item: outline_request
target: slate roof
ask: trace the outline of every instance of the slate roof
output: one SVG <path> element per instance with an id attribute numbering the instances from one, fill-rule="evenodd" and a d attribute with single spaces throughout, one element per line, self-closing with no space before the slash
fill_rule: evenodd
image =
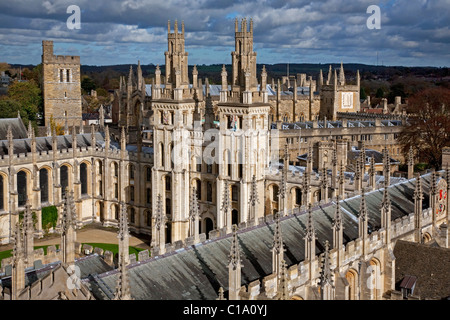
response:
<path id="1" fill-rule="evenodd" d="M 395 273 L 396 290 L 398 290 L 403 279 L 407 276 L 413 276 L 417 278 L 416 284 L 413 294 L 421 299 L 430 299 L 437 300 L 450 298 L 450 249 L 446 248 L 436 247 L 425 244 L 416 243 L 398 240 L 394 249 L 395 263 L 396 268 Z"/>
<path id="2" fill-rule="evenodd" d="M 156 300 L 169 299 L 206 300 L 216 299 L 218 290 L 222 286 L 226 292 L 228 288 L 228 259 L 231 243 L 231 234 L 185 248 L 133 264 L 128 267 L 128 271 L 132 298 L 139 300 Z M 262 278 L 272 273 L 272 254 L 270 249 L 273 239 L 274 221 L 243 230 L 238 233 L 242 262 L 242 285 L 247 285 L 252 281 Z M 301 262 L 304 258 L 304 240 L 307 215 L 303 212 L 281 218 L 282 234 L 286 250 L 285 259 L 288 266 Z M 388 190 L 392 201 L 392 221 L 414 211 L 413 195 L 416 178 L 390 186 Z M 323 244 L 326 239 L 332 244 L 332 221 L 334 216 L 335 206 L 334 201 L 326 204 L 313 208 L 313 219 L 317 235 L 316 248 L 316 254 L 323 252 Z M 358 228 L 357 217 L 359 213 L 360 201 L 360 195 L 341 201 L 344 229 L 344 244 L 358 238 Z M 97 276 L 98 279 L 88 278 L 84 282 L 98 299 L 109 299 L 114 291 L 118 274 L 115 270 Z M 365 194 L 369 218 L 369 230 L 379 229 L 381 223 L 380 210 L 383 188 Z M 430 174 L 422 176 L 422 185 L 424 193 L 423 207 L 428 207 L 428 197 Z"/>
<path id="3" fill-rule="evenodd" d="M 13 137 L 15 139 L 20 139 L 27 138 L 27 130 L 24 125 L 21 119 L 19 118 L 0 118 L 0 140 L 7 140 L 7 137 L 8 127 L 11 126 Z"/>
<path id="4" fill-rule="evenodd" d="M 96 254 L 91 254 L 91 255 L 80 258 L 75 261 L 75 265 L 80 268 L 80 278 L 83 279 L 95 274 L 104 273 L 113 269 L 113 268 L 106 263 L 103 258 Z M 31 285 L 35 282 L 43 278 L 53 270 L 61 264 L 61 261 L 57 261 L 42 266 L 41 268 L 35 269 L 32 267 L 26 269 L 25 274 L 25 285 L 26 287 Z M 3 273 L 3 277 L 0 281 L 0 286 L 11 288 L 11 276 L 5 276 Z"/>

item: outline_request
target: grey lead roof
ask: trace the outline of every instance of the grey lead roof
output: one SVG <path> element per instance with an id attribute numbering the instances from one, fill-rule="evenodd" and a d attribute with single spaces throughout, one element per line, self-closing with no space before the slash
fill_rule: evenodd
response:
<path id="1" fill-rule="evenodd" d="M 219 288 L 228 289 L 228 256 L 231 244 L 231 234 L 169 253 L 132 264 L 128 268 L 132 298 L 140 300 L 181 299 L 193 300 L 216 299 Z M 272 254 L 270 250 L 272 244 L 274 225 L 275 221 L 247 229 L 238 232 L 238 236 L 243 267 L 241 280 L 243 285 L 247 285 L 252 281 L 262 278 L 272 273 Z M 304 240 L 307 215 L 303 212 L 281 218 L 282 234 L 286 250 L 285 259 L 288 266 L 301 262 L 304 258 Z M 413 212 L 414 208 L 413 196 L 416 178 L 393 185 L 388 188 L 392 203 L 392 221 Z M 326 204 L 313 208 L 313 219 L 317 235 L 316 246 L 316 254 L 323 252 L 323 243 L 327 240 L 332 244 L 332 224 L 335 208 L 335 202 Z M 344 244 L 358 238 L 358 225 L 357 220 L 360 204 L 360 195 L 341 201 L 341 209 L 343 213 L 344 235 Z M 84 281 L 90 288 L 97 299 L 109 299 L 110 295 L 106 292 L 114 292 L 117 276 L 117 270 L 98 275 L 95 279 L 88 279 Z M 369 221 L 369 232 L 378 229 L 381 223 L 380 210 L 383 188 L 366 193 L 366 199 Z M 424 196 L 423 207 L 428 207 L 428 198 L 430 174 L 425 174 L 422 178 Z"/>

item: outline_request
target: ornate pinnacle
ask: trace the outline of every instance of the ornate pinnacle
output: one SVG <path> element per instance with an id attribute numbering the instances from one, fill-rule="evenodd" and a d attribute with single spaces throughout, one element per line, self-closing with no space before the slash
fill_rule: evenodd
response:
<path id="1" fill-rule="evenodd" d="M 272 250 L 276 252 L 278 254 L 284 251 L 285 251 L 284 246 L 284 244 L 282 239 L 282 235 L 281 222 L 280 215 L 278 212 L 276 215 L 276 220 L 274 233 L 274 237 Z"/>
<path id="2" fill-rule="evenodd" d="M 225 184 L 224 188 L 224 192 L 222 204 L 222 208 L 221 209 L 226 212 L 231 207 L 230 200 L 229 187 L 228 180 L 224 180 L 224 184 Z"/>
<path id="3" fill-rule="evenodd" d="M 16 223 L 15 227 L 14 228 L 14 243 L 12 255 L 13 255 L 13 264 L 17 263 L 17 262 L 23 258 L 23 253 L 24 253 L 20 227 L 19 223 Z"/>
<path id="4" fill-rule="evenodd" d="M 113 300 L 131 300 L 130 288 L 124 256 L 123 257 L 123 253 L 122 252 L 119 258 L 119 272 L 117 282 L 116 289 Z"/>
<path id="5" fill-rule="evenodd" d="M 70 190 L 66 187 L 64 196 L 63 205 L 63 211 L 61 217 L 61 228 L 62 232 L 66 232 L 71 226 L 75 228 L 77 215 L 76 217 L 76 208 L 73 197 L 73 191 L 68 191 Z"/>
<path id="6" fill-rule="evenodd" d="M 414 194 L 414 199 L 417 200 L 423 200 L 423 195 L 421 183 L 421 177 L 419 173 L 416 179 L 416 184 Z"/>
<path id="7" fill-rule="evenodd" d="M 287 278 L 287 270 L 286 261 L 282 259 L 281 263 L 280 278 L 279 282 L 278 295 L 278 299 L 281 300 L 286 300 L 289 298 Z"/>
<path id="8" fill-rule="evenodd" d="M 322 262 L 319 279 L 319 285 L 322 289 L 327 283 L 332 286 L 333 286 L 332 272 L 331 267 L 331 263 L 329 257 L 329 252 L 330 248 L 328 240 L 326 240 L 325 243 L 325 250 L 322 256 Z"/>
<path id="9" fill-rule="evenodd" d="M 338 196 L 336 203 L 335 217 L 334 217 L 332 226 L 338 231 L 339 230 L 342 228 L 342 224 L 343 222 L 340 207 L 340 203 L 339 199 L 340 197 Z"/>
<path id="10" fill-rule="evenodd" d="M 371 176 L 375 175 L 375 161 L 374 157 L 371 157 L 370 160 L 370 174 Z"/>
<path id="11" fill-rule="evenodd" d="M 231 246 L 229 257 L 229 266 L 232 266 L 233 270 L 236 270 L 236 268 L 241 266 L 240 252 L 237 234 L 237 229 L 238 229 L 236 225 L 233 225 L 232 229 L 232 233 Z"/>
<path id="12" fill-rule="evenodd" d="M 257 204 L 255 203 L 259 203 L 257 191 L 256 177 L 257 176 L 253 175 L 251 184 L 250 195 L 249 204 L 254 207 Z"/>
<path id="13" fill-rule="evenodd" d="M 433 170 L 431 174 L 431 178 L 430 193 L 431 195 L 435 195 L 437 191 L 437 186 L 436 181 L 437 179 L 435 170 Z"/>
<path id="14" fill-rule="evenodd" d="M 223 287 L 220 287 L 218 292 L 218 296 L 217 300 L 225 300 L 224 295 L 224 291 Z"/>
<path id="15" fill-rule="evenodd" d="M 123 240 L 129 235 L 128 228 L 128 217 L 126 205 L 122 200 L 120 203 L 121 211 L 119 221 L 119 227 L 118 236 L 119 240 Z"/>
<path id="16" fill-rule="evenodd" d="M 314 240 L 316 234 L 315 231 L 312 215 L 312 207 L 311 202 L 308 206 L 308 217 L 306 229 L 305 239 L 310 240 L 310 241 Z"/>
<path id="17" fill-rule="evenodd" d="M 199 216 L 199 208 L 197 196 L 197 191 L 195 187 L 192 190 L 190 202 L 190 210 L 189 216 L 192 221 L 195 221 Z"/>
<path id="18" fill-rule="evenodd" d="M 159 193 L 157 197 L 156 207 L 155 226 L 157 230 L 160 230 L 165 224 L 165 218 L 166 218 L 163 212 L 163 208 L 162 203 L 161 196 Z"/>
<path id="19" fill-rule="evenodd" d="M 365 198 L 365 191 L 363 187 L 362 190 L 361 196 L 360 209 L 360 216 L 363 221 L 365 221 L 367 218 L 367 208 Z"/>
<path id="20" fill-rule="evenodd" d="M 322 169 L 322 186 L 325 188 L 329 187 L 328 186 L 328 179 L 327 170 L 324 166 Z"/>

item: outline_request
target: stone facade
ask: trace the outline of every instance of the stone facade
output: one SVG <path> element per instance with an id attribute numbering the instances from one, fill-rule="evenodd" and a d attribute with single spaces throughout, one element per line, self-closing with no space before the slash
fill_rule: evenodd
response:
<path id="1" fill-rule="evenodd" d="M 53 41 L 43 40 L 42 45 L 43 51 L 42 55 L 43 75 L 43 91 L 44 109 L 45 125 L 48 125 L 52 116 L 58 125 L 64 125 L 67 116 L 69 126 L 75 125 L 79 126 L 82 119 L 81 86 L 80 61 L 80 56 L 70 56 L 54 55 L 53 50 Z"/>

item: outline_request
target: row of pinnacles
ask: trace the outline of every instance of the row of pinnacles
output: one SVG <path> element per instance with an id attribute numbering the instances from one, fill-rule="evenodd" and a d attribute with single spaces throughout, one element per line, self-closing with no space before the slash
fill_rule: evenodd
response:
<path id="1" fill-rule="evenodd" d="M 70 300 L 90 300 L 95 299 L 87 287 L 82 284 L 76 269 L 76 260 L 91 254 L 96 254 L 104 259 L 107 264 L 114 268 L 115 264 L 113 252 L 77 242 L 76 230 L 77 226 L 76 222 L 77 214 L 72 191 L 66 190 L 57 231 L 61 236 L 59 251 L 54 244 L 47 247 L 47 255 L 42 248 L 34 249 L 34 238 L 35 232 L 32 209 L 28 200 L 27 202 L 21 223 L 16 223 L 14 228 L 12 257 L 2 259 L 2 270 L 4 274 L 3 280 L 10 278 L 11 287 L 5 285 L 0 294 L 2 300 L 51 300 L 55 299 Z M 117 264 L 119 275 L 114 299 L 125 300 L 131 299 L 128 279 L 126 270 L 126 266 L 137 261 L 135 254 L 129 255 L 129 236 L 126 206 L 121 202 L 121 209 L 118 237 L 119 250 L 117 257 Z M 34 282 L 26 276 L 26 270 L 39 270 L 46 265 L 51 266 L 51 271 L 43 277 Z M 139 260 L 146 260 L 149 256 L 148 250 L 139 252 Z"/>
<path id="2" fill-rule="evenodd" d="M 241 287 L 241 263 L 237 227 L 233 227 L 232 243 L 229 258 L 229 300 L 255 300 L 266 299 L 285 300 L 289 299 L 300 300 L 357 300 L 403 299 L 402 294 L 395 288 L 395 258 L 393 254 L 394 239 L 409 234 L 410 241 L 421 243 L 425 240 L 423 226 L 432 225 L 428 232 L 433 233 L 440 246 L 448 248 L 448 232 L 446 222 L 437 227 L 433 203 L 430 208 L 422 210 L 423 191 L 420 174 L 416 179 L 414 195 L 415 212 L 391 222 L 391 202 L 386 181 L 380 206 L 381 222 L 381 229 L 368 233 L 368 215 L 364 189 L 362 191 L 360 199 L 360 210 L 358 218 L 358 238 L 343 245 L 343 234 L 342 213 L 339 197 L 333 200 L 336 204 L 335 214 L 333 220 L 333 241 L 331 245 L 328 241 L 323 242 L 324 251 L 318 256 L 315 251 L 317 237 L 312 214 L 312 205 L 309 204 L 305 240 L 305 257 L 303 261 L 287 268 L 284 258 L 285 249 L 283 242 L 281 222 L 283 218 L 282 213 L 275 216 L 272 249 L 272 274 Z M 355 286 L 343 271 L 348 270 L 349 265 L 358 270 L 360 274 Z M 430 201 L 434 202 L 437 174 L 432 171 L 430 195 Z M 218 300 L 224 300 L 224 291 L 221 287 L 218 293 Z M 450 169 L 445 171 L 445 180 L 450 179 Z M 419 296 L 409 295 L 408 300 L 418 300 Z M 368 270 L 367 274 L 360 270 Z"/>

